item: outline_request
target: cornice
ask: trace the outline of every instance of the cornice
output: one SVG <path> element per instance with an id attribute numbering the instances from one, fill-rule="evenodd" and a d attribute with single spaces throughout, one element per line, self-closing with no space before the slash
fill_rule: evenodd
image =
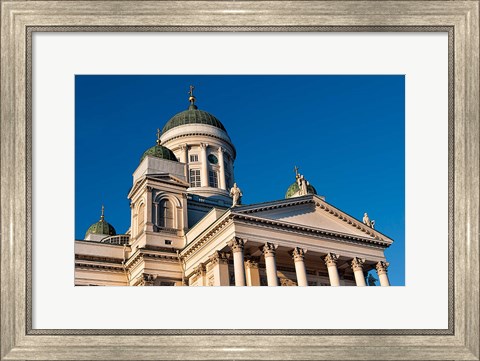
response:
<path id="1" fill-rule="evenodd" d="M 165 144 L 176 139 L 184 138 L 194 136 L 204 136 L 209 137 L 220 140 L 223 142 L 227 142 L 230 147 L 232 148 L 232 152 L 233 154 L 232 159 L 235 160 L 236 158 L 236 149 L 231 140 L 217 136 L 208 133 L 200 132 L 190 132 L 185 134 L 181 134 L 164 139 L 162 139 L 162 143 Z M 192 145 L 194 144 L 188 144 L 190 145 L 188 146 Z"/>
<path id="2" fill-rule="evenodd" d="M 125 269 L 121 266 L 117 266 L 101 264 L 91 263 L 75 262 L 75 269 L 78 270 L 82 269 L 83 270 L 100 270 L 103 272 L 108 271 L 106 272 L 120 273 L 124 273 Z"/>
<path id="3" fill-rule="evenodd" d="M 376 239 L 384 242 L 390 244 L 394 241 L 380 232 L 365 225 L 360 221 L 337 208 L 333 206 L 318 196 L 314 195 L 307 195 L 301 197 L 291 198 L 282 200 L 266 202 L 253 205 L 240 207 L 235 213 L 248 214 L 269 210 L 284 208 L 305 204 L 315 204 L 315 206 L 333 215 L 339 219 L 364 232 L 368 235 Z M 366 238 L 358 237 L 360 239 L 364 239 Z"/>
<path id="4" fill-rule="evenodd" d="M 256 217 L 239 213 L 232 213 L 232 218 L 237 219 L 250 224 L 261 224 L 268 228 L 275 229 L 289 230 L 301 234 L 320 235 L 324 238 L 327 238 L 331 240 L 348 242 L 352 243 L 363 244 L 367 243 L 381 246 L 386 248 L 392 243 L 385 241 L 382 239 L 362 237 L 344 233 L 337 232 L 329 230 L 305 226 L 293 223 L 258 217 Z"/>

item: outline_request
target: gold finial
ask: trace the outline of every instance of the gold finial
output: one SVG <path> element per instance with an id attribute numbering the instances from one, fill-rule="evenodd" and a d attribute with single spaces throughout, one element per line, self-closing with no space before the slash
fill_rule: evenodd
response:
<path id="1" fill-rule="evenodd" d="M 194 97 L 193 90 L 196 88 L 192 85 L 190 85 L 190 89 L 188 93 L 190 95 L 189 98 L 189 103 L 190 101 L 191 105 L 195 105 L 194 104 L 196 100 L 195 95 Z"/>
<path id="2" fill-rule="evenodd" d="M 157 141 L 156 139 L 157 145 L 160 145 L 161 141 L 160 139 L 161 133 L 161 131 L 158 127 L 157 130 Z"/>
<path id="3" fill-rule="evenodd" d="M 101 211 L 101 215 L 100 220 L 103 221 L 104 219 L 104 206 L 102 203 Z"/>
<path id="4" fill-rule="evenodd" d="M 300 169 L 296 166 L 294 166 L 294 169 L 296 176 L 297 179 L 299 175 L 298 171 Z"/>

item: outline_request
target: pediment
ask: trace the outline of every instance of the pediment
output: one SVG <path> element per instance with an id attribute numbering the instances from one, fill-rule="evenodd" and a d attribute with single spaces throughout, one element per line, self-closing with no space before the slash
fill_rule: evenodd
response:
<path id="1" fill-rule="evenodd" d="M 266 219 L 293 224 L 314 229 L 319 229 L 344 235 L 350 235 L 356 237 L 376 239 L 381 239 L 391 243 L 393 241 L 379 232 L 365 225 L 360 221 L 329 204 L 319 197 L 313 196 L 305 196 L 291 201 L 285 200 L 243 207 L 235 211 L 239 213 L 247 214 L 259 218 Z"/>

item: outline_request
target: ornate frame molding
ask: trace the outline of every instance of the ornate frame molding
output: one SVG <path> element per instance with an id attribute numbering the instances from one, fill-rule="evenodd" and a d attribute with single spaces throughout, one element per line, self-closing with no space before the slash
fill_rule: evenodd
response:
<path id="1" fill-rule="evenodd" d="M 1 300 L 0 320 L 1 336 L 0 358 L 5 360 L 80 359 L 102 360 L 209 359 L 345 359 L 444 360 L 460 359 L 479 360 L 479 163 L 479 1 L 292 1 L 245 1 L 235 2 L 201 1 L 37 1 L 1 1 L 1 161 Z M 276 31 L 283 32 L 306 31 L 397 31 L 412 32 L 435 31 L 448 32 L 450 49 L 449 106 L 450 121 L 449 138 L 449 312 L 449 328 L 445 330 L 41 330 L 32 328 L 31 258 L 32 254 L 32 161 L 31 36 L 34 31 L 72 32 L 77 31 L 226 31 Z M 370 345 L 374 335 L 375 347 Z M 143 345 L 132 348 L 132 344 Z"/>

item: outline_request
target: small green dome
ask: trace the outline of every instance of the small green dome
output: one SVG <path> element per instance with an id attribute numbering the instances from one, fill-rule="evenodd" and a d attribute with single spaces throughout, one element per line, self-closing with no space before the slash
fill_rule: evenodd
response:
<path id="1" fill-rule="evenodd" d="M 285 195 L 285 198 L 290 198 L 299 191 L 300 191 L 300 188 L 296 181 L 295 183 L 289 186 Z M 317 192 L 315 188 L 310 184 L 307 186 L 307 190 L 308 194 L 317 194 Z"/>
<path id="2" fill-rule="evenodd" d="M 116 235 L 116 231 L 115 229 L 112 225 L 105 221 L 104 216 L 104 208 L 102 205 L 102 211 L 101 216 L 99 221 L 91 225 L 88 229 L 85 235 L 85 239 L 86 238 L 88 234 L 97 234 L 101 235 L 112 236 Z"/>
<path id="3" fill-rule="evenodd" d="M 166 123 L 162 130 L 162 134 L 175 127 L 187 124 L 205 124 L 213 126 L 226 131 L 225 127 L 223 125 L 216 117 L 209 113 L 198 109 L 194 104 L 191 104 L 188 110 L 186 110 L 175 115 Z"/>
<path id="4" fill-rule="evenodd" d="M 177 162 L 178 161 L 174 153 L 169 149 L 161 145 L 158 144 L 146 150 L 143 154 L 140 160 L 140 162 L 148 155 L 155 157 L 169 160 Z"/>

